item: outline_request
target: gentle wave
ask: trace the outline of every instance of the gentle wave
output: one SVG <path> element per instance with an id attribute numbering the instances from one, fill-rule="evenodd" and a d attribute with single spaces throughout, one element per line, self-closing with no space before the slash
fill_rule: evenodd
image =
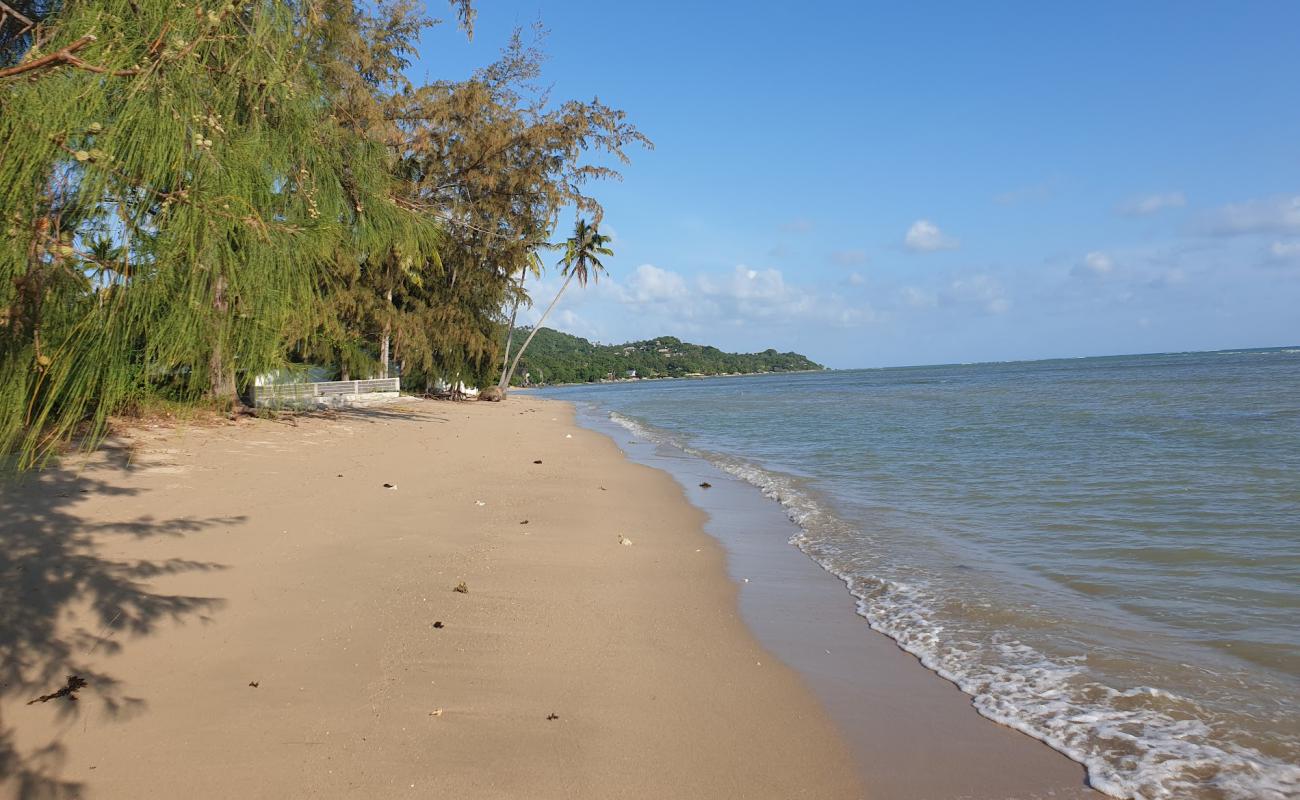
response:
<path id="1" fill-rule="evenodd" d="M 1231 736 L 1222 736 L 1212 715 L 1191 699 L 1155 687 L 1113 688 L 1091 678 L 1083 656 L 1053 659 L 1012 636 L 993 631 L 983 640 L 952 635 L 953 621 L 938 613 L 945 600 L 926 580 L 894 580 L 865 570 L 833 543 L 850 527 L 795 478 L 781 475 L 734 456 L 698 449 L 686 440 L 614 411 L 608 417 L 640 439 L 670 446 L 705 461 L 759 489 L 767 497 L 781 504 L 799 531 L 789 540 L 825 569 L 842 580 L 857 601 L 857 612 L 873 627 L 970 696 L 979 714 L 1038 739 L 1086 767 L 1090 785 L 1107 795 L 1138 800 L 1194 796 L 1244 800 L 1283 800 L 1300 796 L 1300 768 L 1231 741 Z"/>

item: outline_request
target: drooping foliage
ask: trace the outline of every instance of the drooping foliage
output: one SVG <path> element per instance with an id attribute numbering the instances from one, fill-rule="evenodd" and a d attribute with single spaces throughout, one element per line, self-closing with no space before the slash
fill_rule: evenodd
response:
<path id="1" fill-rule="evenodd" d="M 599 212 L 586 183 L 618 174 L 585 158 L 595 150 L 624 161 L 626 146 L 649 143 L 618 111 L 596 101 L 555 103 L 534 87 L 542 55 L 517 32 L 498 61 L 464 81 L 415 85 L 403 74 L 429 22 L 410 0 L 375 6 L 344 0 L 32 0 L 0 7 L 0 418 L 0 455 L 17 453 L 21 467 L 38 463 L 59 443 L 83 431 L 91 442 L 110 414 L 151 395 L 231 405 L 254 377 L 295 361 L 328 366 L 343 375 L 371 376 L 399 367 L 408 389 L 448 376 L 485 383 L 498 359 L 505 310 L 523 297 L 517 277 L 564 207 Z M 463 28 L 469 31 L 474 12 L 467 0 L 452 0 Z"/>

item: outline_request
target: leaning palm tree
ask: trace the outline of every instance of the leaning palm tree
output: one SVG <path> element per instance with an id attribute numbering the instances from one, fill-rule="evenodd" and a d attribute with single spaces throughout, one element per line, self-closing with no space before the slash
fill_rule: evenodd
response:
<path id="1" fill-rule="evenodd" d="M 519 271 L 519 276 L 513 288 L 514 295 L 508 329 L 500 381 L 498 385 L 499 389 L 504 392 L 507 387 L 511 351 L 517 313 L 520 303 L 526 301 L 531 304 L 523 290 L 526 277 L 530 274 L 536 279 L 540 279 L 544 266 L 540 256 L 535 248 L 529 250 Z M 554 246 L 541 241 L 536 247 L 552 247 Z"/>
<path id="2" fill-rule="evenodd" d="M 598 223 L 589 225 L 584 219 L 580 218 L 576 221 L 573 235 L 564 244 L 565 253 L 559 263 L 566 278 L 555 297 L 535 325 L 515 356 L 501 383 L 500 388 L 503 394 L 508 390 L 509 384 L 524 352 L 575 276 L 584 288 L 588 279 L 596 280 L 604 268 L 599 256 L 612 256 L 613 252 L 607 245 L 611 238 L 598 233 Z"/>

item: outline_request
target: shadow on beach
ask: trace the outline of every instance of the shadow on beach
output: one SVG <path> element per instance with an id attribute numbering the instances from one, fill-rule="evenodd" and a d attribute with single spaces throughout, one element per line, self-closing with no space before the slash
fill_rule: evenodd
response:
<path id="1" fill-rule="evenodd" d="M 221 569 L 221 564 L 180 559 L 120 560 L 105 557 L 101 545 L 115 537 L 180 537 L 215 526 L 239 522 L 242 518 L 139 518 L 117 522 L 89 521 L 78 516 L 74 508 L 91 497 L 136 495 L 140 490 L 114 485 L 114 479 L 135 470 L 127 448 L 107 446 L 96 455 L 94 464 L 80 471 L 58 468 L 24 476 L 0 475 L 0 701 L 9 706 L 42 702 L 53 720 L 66 724 L 97 711 L 109 719 L 124 719 L 146 710 L 146 700 L 125 693 L 119 679 L 95 666 L 106 655 L 121 651 L 132 638 L 151 635 L 166 621 L 183 622 L 219 609 L 223 602 L 217 598 L 163 594 L 150 591 L 149 581 L 160 576 Z M 0 717 L 0 785 L 21 800 L 79 797 L 82 785 L 58 777 L 67 752 L 57 736 L 39 747 L 21 749 L 12 723 Z M 72 675 L 86 682 L 84 689 L 68 691 Z M 66 693 L 41 701 L 62 688 Z"/>

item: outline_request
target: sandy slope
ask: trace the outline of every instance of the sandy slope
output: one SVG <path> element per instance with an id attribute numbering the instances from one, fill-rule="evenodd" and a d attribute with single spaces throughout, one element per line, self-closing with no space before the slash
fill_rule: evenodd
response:
<path id="1" fill-rule="evenodd" d="M 283 423 L 257 420 L 220 428 L 143 430 L 130 449 L 109 449 L 78 471 L 51 471 L 22 487 L 0 486 L 0 653 L 5 659 L 0 699 L 0 791 L 18 796 L 61 790 L 92 798 L 187 797 L 863 797 L 848 749 L 797 675 L 764 653 L 741 622 L 720 548 L 701 531 L 701 517 L 667 475 L 625 462 L 611 441 L 574 427 L 567 406 L 520 396 L 500 405 L 412 402 L 400 408 Z M 61 685 L 70 671 L 90 680 L 78 702 L 24 703 Z"/>

